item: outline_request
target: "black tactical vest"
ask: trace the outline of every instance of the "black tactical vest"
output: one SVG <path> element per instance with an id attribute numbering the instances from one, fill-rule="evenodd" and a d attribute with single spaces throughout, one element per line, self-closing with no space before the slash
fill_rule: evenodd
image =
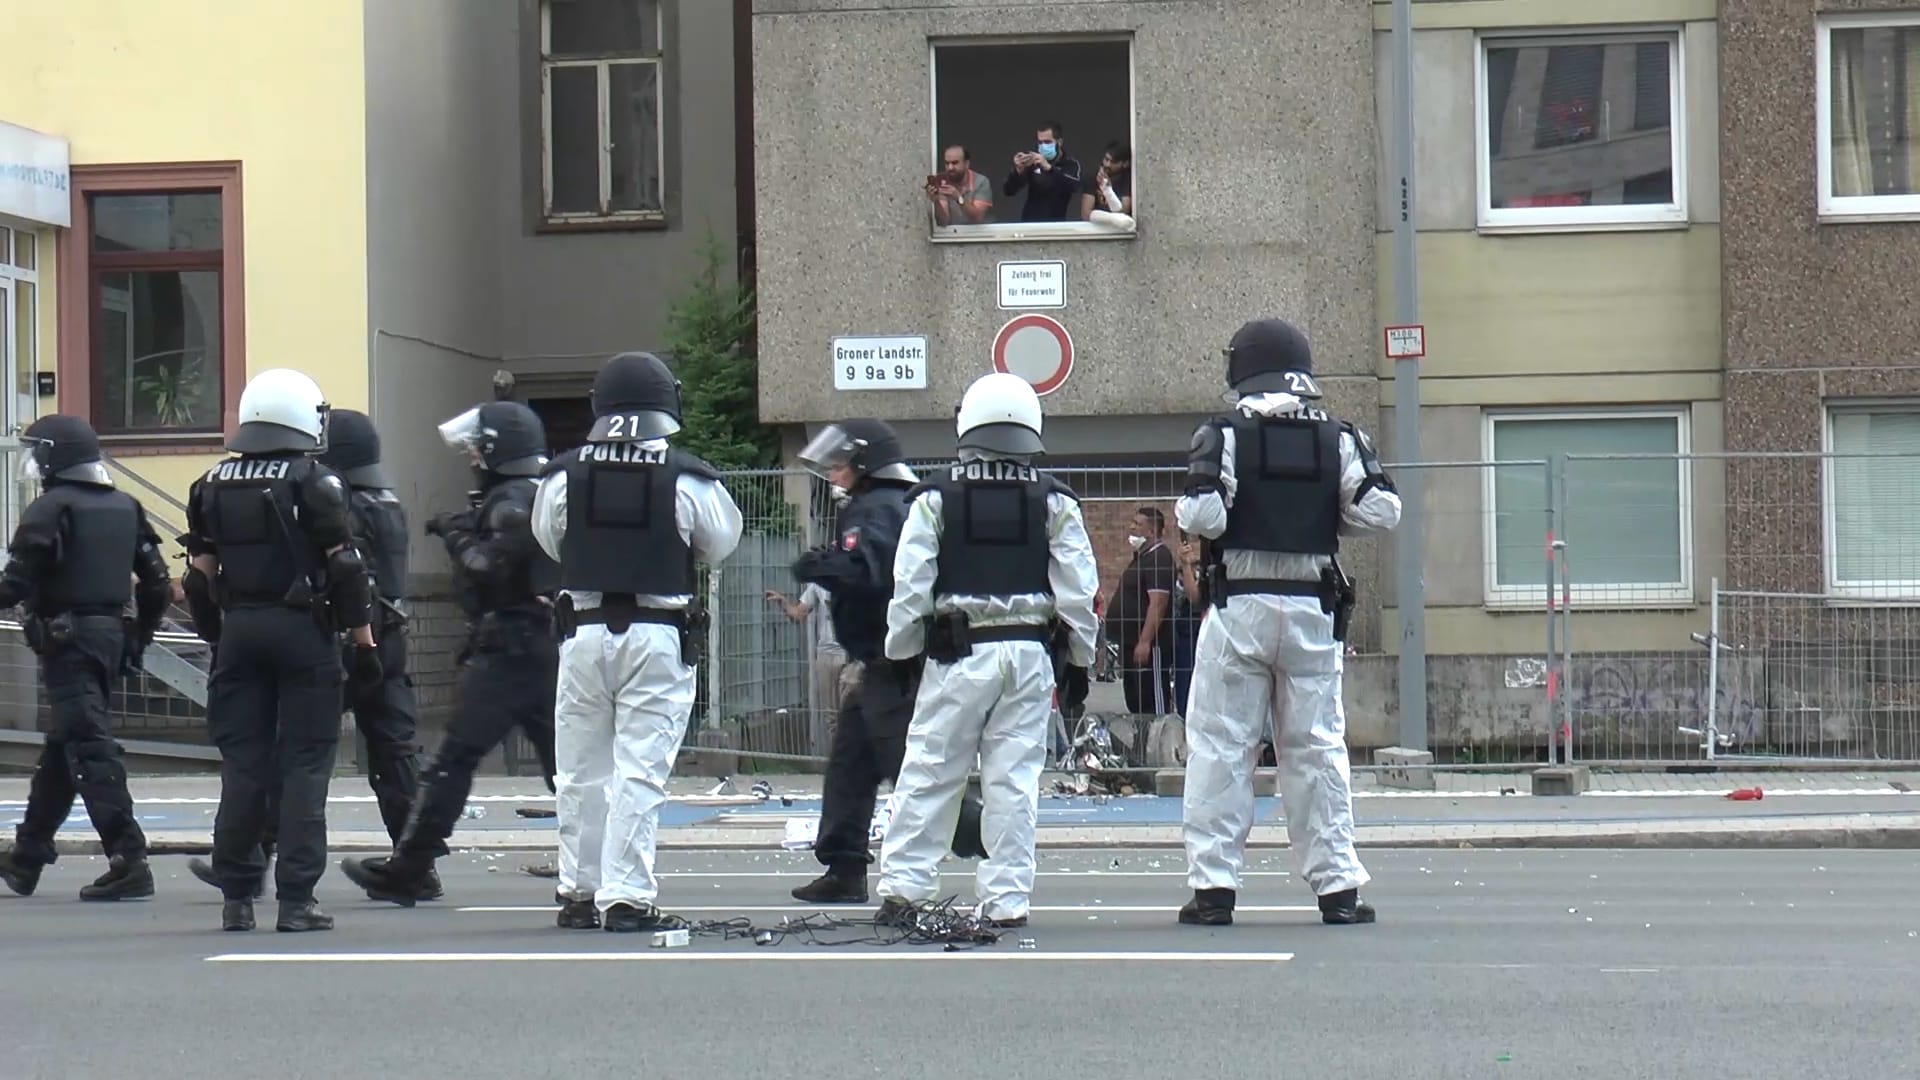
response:
<path id="1" fill-rule="evenodd" d="M 477 581 L 460 574 L 462 608 L 471 616 L 537 607 L 537 595 L 552 591 L 553 565 L 531 536 L 531 514 L 538 483 L 531 477 L 515 477 L 501 480 L 486 490 L 476 511 L 475 540 L 496 549 L 522 552 L 520 560 L 489 581 Z M 518 538 L 503 537 L 497 530 L 501 521 L 512 521 L 512 528 L 528 534 Z"/>
<path id="2" fill-rule="evenodd" d="M 720 475 L 699 458 L 671 449 L 649 449 L 639 442 L 590 443 L 557 458 L 548 471 L 564 470 L 567 477 L 567 523 L 560 559 L 560 585 L 567 590 L 664 596 L 693 595 L 696 590 L 694 558 L 688 543 L 682 538 L 677 517 L 677 480 L 684 474 L 718 480 Z"/>
<path id="3" fill-rule="evenodd" d="M 40 585 L 42 595 L 34 606 L 38 614 L 50 616 L 71 610 L 84 614 L 117 614 L 132 596 L 131 574 L 139 536 L 139 508 L 133 497 L 112 488 L 80 483 L 61 483 L 49 486 L 40 499 L 57 505 L 61 517 L 62 553 L 50 579 Z"/>
<path id="4" fill-rule="evenodd" d="M 940 491 L 942 523 L 935 594 L 998 597 L 1031 594 L 1051 594 L 1048 496 L 1056 492 L 1072 497 L 1071 489 L 1033 466 L 1007 460 L 979 460 L 952 465 L 913 490 L 912 497 L 927 489 Z"/>
<path id="5" fill-rule="evenodd" d="M 370 571 L 377 596 L 397 604 L 404 599 L 408 580 L 410 539 L 403 507 L 392 490 L 381 488 L 354 488 L 349 497 L 355 543 Z"/>
<path id="6" fill-rule="evenodd" d="M 1216 543 L 1221 549 L 1331 555 L 1338 551 L 1338 528 L 1341 520 L 1339 422 L 1317 412 L 1287 417 L 1251 417 L 1238 413 L 1225 423 L 1235 432 L 1234 469 L 1237 484 L 1226 530 Z"/>
<path id="7" fill-rule="evenodd" d="M 319 554 L 298 530 L 298 488 L 317 464 L 304 455 L 240 456 L 221 462 L 204 476 L 201 488 L 201 519 L 217 551 L 226 604 L 296 602 L 294 588 L 318 568 Z"/>

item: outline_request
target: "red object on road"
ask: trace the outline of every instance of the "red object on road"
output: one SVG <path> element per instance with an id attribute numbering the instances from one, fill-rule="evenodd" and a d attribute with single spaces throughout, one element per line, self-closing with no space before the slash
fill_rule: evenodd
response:
<path id="1" fill-rule="evenodd" d="M 1725 798 L 1736 801 L 1757 801 L 1763 799 L 1763 790 L 1758 787 L 1736 789 L 1729 792 Z"/>

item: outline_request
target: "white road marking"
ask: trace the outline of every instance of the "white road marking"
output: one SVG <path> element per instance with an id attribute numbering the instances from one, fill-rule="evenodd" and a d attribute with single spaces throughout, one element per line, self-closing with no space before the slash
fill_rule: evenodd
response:
<path id="1" fill-rule="evenodd" d="M 205 957 L 207 963 L 438 963 L 461 962 L 805 962 L 1155 962 L 1270 963 L 1292 961 L 1293 953 L 1107 952 L 980 951 L 936 952 L 771 952 L 767 951 L 706 953 L 651 949 L 634 952 L 451 953 L 241 953 Z"/>
<path id="2" fill-rule="evenodd" d="M 1656 968 L 1602 968 L 1598 970 L 1602 973 L 1658 973 L 1662 969 Z"/>
<path id="3" fill-rule="evenodd" d="M 669 905 L 667 913 L 742 913 L 831 914 L 844 911 L 855 917 L 864 916 L 868 909 L 879 905 L 877 901 L 867 905 L 715 905 L 693 906 Z M 1170 913 L 1177 910 L 1178 904 L 1168 903 L 1159 905 L 1036 905 L 1029 908 L 1031 913 Z M 454 910 L 465 913 L 526 912 L 555 912 L 555 904 L 538 905 L 464 906 Z M 1318 906 L 1296 905 L 1255 906 L 1241 905 L 1234 909 L 1236 913 L 1318 913 Z M 972 909 L 963 907 L 957 910 L 968 911 Z"/>
<path id="4" fill-rule="evenodd" d="M 656 876 L 669 878 L 810 879 L 818 875 L 815 870 L 804 869 L 792 871 L 709 871 L 687 870 L 659 871 Z M 1036 871 L 1036 876 L 1080 878 L 1103 877 L 1186 878 L 1186 870 L 1145 871 L 1044 869 Z M 1277 877 L 1291 877 L 1291 871 L 1242 871 L 1242 878 Z M 941 876 L 972 879 L 976 876 L 975 870 L 945 870 Z"/>

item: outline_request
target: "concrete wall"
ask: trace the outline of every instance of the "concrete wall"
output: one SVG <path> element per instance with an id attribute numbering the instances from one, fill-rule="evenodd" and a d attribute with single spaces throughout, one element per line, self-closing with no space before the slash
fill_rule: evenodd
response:
<path id="1" fill-rule="evenodd" d="M 1050 416 L 1198 413 L 1218 407 L 1219 349 L 1235 325 L 1256 314 L 1283 312 L 1305 323 L 1338 406 L 1372 417 L 1373 257 L 1368 235 L 1371 150 L 1350 134 L 1367 128 L 1370 45 L 1366 11 L 1330 0 L 1284 5 L 1238 0 L 1204 5 L 1120 2 L 1074 5 L 756 0 L 754 22 L 756 89 L 762 418 L 771 421 L 812 421 L 854 409 L 900 419 L 946 419 L 968 381 L 989 370 L 991 338 L 1011 313 L 998 311 L 994 264 L 1000 260 L 1055 258 L 1068 262 L 1068 306 L 1056 314 L 1073 334 L 1078 360 L 1073 378 L 1045 401 Z M 1135 160 L 1141 228 L 1134 238 L 974 243 L 931 243 L 922 185 L 931 141 L 929 37 L 1093 33 L 1133 35 Z M 927 334 L 930 387 L 922 391 L 834 392 L 827 351 L 836 334 Z M 1037 102 L 1004 119 L 1010 133 L 1032 126 Z M 1098 157 L 1097 134 L 1075 144 L 1082 161 Z M 1276 41 L 1313 41 L 1311 50 L 1275 49 Z M 1232 79 L 1193 75 L 1229 71 Z"/>
<path id="2" fill-rule="evenodd" d="M 13 59 L 0 67 L 0 111 L 8 120 L 70 140 L 73 165 L 240 160 L 242 164 L 247 364 L 249 371 L 291 366 L 315 376 L 335 405 L 361 407 L 369 395 L 363 353 L 367 330 L 364 125 L 361 5 L 353 0 L 323 0 L 295 5 L 128 4 L 120 0 L 64 0 L 57 4 L 9 4 L 4 24 Z M 42 243 L 40 364 L 63 380 L 84 378 L 83 372 L 58 370 L 57 286 L 52 245 Z M 202 453 L 143 456 L 133 462 L 144 476 L 179 498 L 216 456 Z"/>
<path id="3" fill-rule="evenodd" d="M 1724 247 L 1727 317 L 1726 433 L 1730 449 L 1761 451 L 1820 451 L 1826 401 L 1920 396 L 1920 313 L 1911 302 L 1911 285 L 1920 269 L 1920 223 L 1904 218 L 1823 218 L 1817 206 L 1816 17 L 1833 12 L 1912 11 L 1912 4 L 1799 0 L 1724 0 L 1722 66 L 1725 92 L 1730 99 L 1772 103 L 1769 107 L 1728 111 L 1722 143 L 1726 206 Z M 1824 591 L 1821 473 L 1813 462 L 1747 461 L 1737 470 L 1740 487 L 1757 495 L 1739 516 L 1732 559 L 1743 587 L 1814 592 Z"/>

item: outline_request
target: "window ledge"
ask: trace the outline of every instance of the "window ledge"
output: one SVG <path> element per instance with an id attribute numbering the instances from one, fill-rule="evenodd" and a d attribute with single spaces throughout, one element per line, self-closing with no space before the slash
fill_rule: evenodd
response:
<path id="1" fill-rule="evenodd" d="M 968 243 L 1055 240 L 1131 240 L 1137 236 L 1137 230 L 1123 230 L 1086 221 L 1032 223 L 996 223 L 969 225 L 934 226 L 930 237 L 933 243 Z"/>
<path id="2" fill-rule="evenodd" d="M 1575 612 L 1607 611 L 1624 613 L 1638 611 L 1650 612 L 1696 610 L 1704 605 L 1694 596 L 1681 597 L 1677 596 L 1609 599 L 1583 598 L 1576 592 L 1571 601 L 1564 605 L 1566 609 Z M 1537 594 L 1524 596 L 1486 598 L 1482 606 L 1487 613 L 1546 614 L 1549 610 L 1548 601 Z M 1563 606 L 1559 595 L 1556 591 L 1551 608 L 1558 610 Z"/>
<path id="3" fill-rule="evenodd" d="M 540 234 L 647 231 L 665 231 L 671 226 L 664 212 L 600 217 L 543 217 L 534 230 Z"/>
<path id="4" fill-rule="evenodd" d="M 1851 609 L 1874 608 L 1920 608 L 1920 587 L 1906 586 L 1896 593 L 1894 589 L 1876 590 L 1877 595 L 1863 591 L 1857 594 L 1842 592 L 1825 597 L 1825 604 L 1830 608 Z"/>
<path id="5" fill-rule="evenodd" d="M 1822 225 L 1835 225 L 1920 222 L 1920 209 L 1913 210 L 1877 212 L 1869 210 L 1861 211 L 1837 211 L 1829 209 L 1820 212 L 1816 221 Z"/>
<path id="6" fill-rule="evenodd" d="M 102 434 L 99 439 L 102 449 L 115 457 L 138 457 L 174 455 L 226 454 L 225 435 L 221 433 L 198 433 L 176 434 L 140 433 L 136 434 Z"/>
<path id="7" fill-rule="evenodd" d="M 1528 235 L 1545 234 L 1679 231 L 1689 229 L 1693 223 L 1686 220 L 1652 222 L 1640 221 L 1572 221 L 1516 223 L 1494 223 L 1480 222 L 1475 230 L 1482 235 Z"/>

